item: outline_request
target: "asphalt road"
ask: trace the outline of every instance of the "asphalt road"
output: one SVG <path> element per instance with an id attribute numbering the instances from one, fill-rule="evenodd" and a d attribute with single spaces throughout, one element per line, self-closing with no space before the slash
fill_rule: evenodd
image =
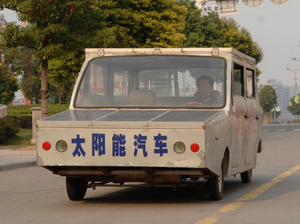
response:
<path id="1" fill-rule="evenodd" d="M 87 223 L 91 224 L 96 223 L 106 224 L 117 223 L 127 224 L 142 223 L 186 224 L 201 223 L 209 224 L 218 223 L 222 224 L 259 223 L 283 224 L 281 223 L 300 224 L 300 131 L 300 125 L 273 125 L 264 127 L 264 151 L 258 155 L 258 162 L 257 167 L 253 172 L 253 181 L 249 184 L 242 184 L 239 176 L 225 179 L 225 195 L 223 200 L 215 202 L 209 200 L 204 182 L 202 187 L 181 188 L 176 191 L 168 188 L 138 188 L 98 188 L 94 191 L 89 189 L 84 201 L 78 202 L 72 202 L 68 200 L 65 189 L 65 181 L 63 177 L 57 176 L 42 168 L 35 167 L 4 171 L 0 172 L 0 224 L 28 223 L 32 224 L 63 223 Z"/>

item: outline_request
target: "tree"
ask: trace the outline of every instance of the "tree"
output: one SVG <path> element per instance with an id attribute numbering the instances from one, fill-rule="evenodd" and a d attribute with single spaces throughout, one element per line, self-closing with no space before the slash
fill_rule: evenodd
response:
<path id="1" fill-rule="evenodd" d="M 175 0 L 158 0 L 154 1 L 146 0 L 122 0 L 118 1 L 108 0 L 106 1 L 99 1 L 99 7 L 104 10 L 107 17 L 105 21 L 105 29 L 98 32 L 98 46 L 107 47 L 176 47 L 181 46 L 185 38 L 184 34 L 182 32 L 184 28 L 185 20 L 186 8 L 178 5 Z"/>
<path id="2" fill-rule="evenodd" d="M 83 61 L 84 61 L 84 53 L 80 51 L 76 51 L 78 52 L 71 52 L 59 58 L 54 59 L 50 61 L 49 66 L 49 80 L 50 84 L 56 87 L 57 91 L 58 103 L 61 104 L 63 99 L 64 94 L 67 93 L 66 95 L 69 96 L 73 87 Z"/>
<path id="3" fill-rule="evenodd" d="M 0 0 L 0 5 L 1 9 L 6 8 L 16 11 L 18 16 L 19 20 L 28 22 L 29 26 L 23 27 L 11 24 L 7 26 L 3 33 L 3 37 L 5 41 L 5 46 L 10 47 L 24 46 L 35 49 L 35 58 L 39 60 L 41 64 L 41 99 L 42 117 L 46 117 L 48 113 L 48 66 L 49 60 L 58 57 L 66 52 L 74 51 L 74 49 L 88 47 L 95 36 L 95 32 L 101 28 L 104 16 L 101 10 L 95 6 L 96 0 L 23 0 L 18 1 L 12 0 Z"/>
<path id="4" fill-rule="evenodd" d="M 9 69 L 11 74 L 15 75 L 17 77 L 22 77 L 19 82 L 19 86 L 25 96 L 32 101 L 38 102 L 40 98 L 40 74 L 39 63 L 34 57 L 34 50 L 24 47 L 17 47 L 15 48 L 7 48 L 3 49 L 4 61 L 4 65 Z"/>
<path id="5" fill-rule="evenodd" d="M 125 0 L 117 1 L 108 0 L 106 1 L 99 1 L 97 7 L 101 8 L 106 16 L 104 22 L 104 28 L 97 31 L 97 35 L 91 39 L 89 47 L 180 47 L 185 38 L 183 32 L 186 9 L 186 7 L 178 6 L 174 0 L 163 0 L 153 1 L 145 0 L 141 1 L 133 0 L 129 1 Z M 65 54 L 49 61 L 49 81 L 57 90 L 59 101 L 60 102 L 67 98 L 66 95 L 70 95 L 71 87 L 74 86 L 75 78 L 80 70 L 81 65 L 84 59 L 84 49 L 82 48 Z"/>
<path id="6" fill-rule="evenodd" d="M 260 104 L 262 107 L 264 114 L 264 119 L 265 123 L 270 123 L 270 111 L 274 108 L 277 103 L 277 96 L 275 90 L 272 86 L 268 85 L 266 85 L 260 90 L 259 97 Z"/>
<path id="7" fill-rule="evenodd" d="M 179 1 L 179 5 L 184 5 L 188 9 L 186 17 L 185 26 L 183 33 L 185 34 L 186 38 L 183 45 L 185 47 L 216 47 L 220 46 L 218 42 L 220 41 L 221 35 L 221 28 L 222 24 L 221 21 L 216 13 L 211 13 L 206 16 L 201 16 L 201 10 L 197 8 L 194 1 L 188 0 Z"/>
<path id="8" fill-rule="evenodd" d="M 10 74 L 8 69 L 1 63 L 0 64 L 0 84 L 1 82 L 0 89 L 0 104 L 8 104 L 12 102 L 14 98 L 14 93 L 18 90 L 17 79 L 14 75 Z"/>
<path id="9" fill-rule="evenodd" d="M 300 98 L 300 94 L 299 94 L 296 96 L 291 98 L 288 104 L 287 110 L 298 117 L 300 114 L 300 104 L 299 100 Z"/>
<path id="10" fill-rule="evenodd" d="M 41 98 L 41 91 L 40 93 L 41 87 L 41 83 L 40 79 L 41 75 L 41 70 L 40 70 L 38 61 L 34 58 L 34 56 L 31 51 L 26 51 L 24 54 L 24 70 L 20 84 L 20 87 L 23 93 L 27 98 L 31 100 L 31 102 L 39 103 Z"/>
<path id="11" fill-rule="evenodd" d="M 254 42 L 249 31 L 246 29 L 239 26 L 234 19 L 230 18 L 229 19 L 223 18 L 222 21 L 224 22 L 225 26 L 225 34 L 223 38 L 220 39 L 223 40 L 223 46 L 226 47 L 230 47 L 234 48 L 239 51 L 256 59 L 256 63 L 257 65 L 261 61 L 263 57 L 263 53 L 261 48 L 257 42 Z"/>
<path id="12" fill-rule="evenodd" d="M 239 26 L 234 19 L 230 18 L 228 19 L 224 18 L 220 19 L 218 13 L 210 13 L 206 16 L 201 16 L 201 10 L 196 7 L 194 1 L 190 0 L 181 0 L 178 4 L 183 5 L 188 9 L 186 17 L 184 33 L 186 37 L 186 39 L 183 44 L 184 47 L 231 47 L 256 59 L 256 63 L 258 63 L 262 60 L 263 56 L 262 50 L 258 44 L 254 42 L 250 34 L 246 29 Z"/>

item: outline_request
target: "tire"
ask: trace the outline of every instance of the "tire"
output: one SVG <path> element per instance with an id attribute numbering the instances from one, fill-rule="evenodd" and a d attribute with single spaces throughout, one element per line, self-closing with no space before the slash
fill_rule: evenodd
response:
<path id="1" fill-rule="evenodd" d="M 224 177 L 227 171 L 228 162 L 227 159 L 229 159 L 225 156 L 223 159 L 221 166 L 221 175 L 219 176 L 212 177 L 208 178 L 208 182 L 207 183 L 208 187 L 208 191 L 210 199 L 216 201 L 220 200 L 223 198 L 224 188 Z"/>
<path id="2" fill-rule="evenodd" d="M 67 176 L 66 181 L 66 186 L 67 194 L 70 200 L 73 201 L 78 201 L 83 199 L 86 193 L 87 189 L 87 183 L 86 179 L 82 178 L 68 178 Z"/>
<path id="3" fill-rule="evenodd" d="M 224 178 L 222 173 L 221 176 L 217 176 L 208 178 L 208 182 L 207 183 L 208 187 L 208 191 L 210 199 L 216 201 L 221 200 L 223 196 L 224 188 Z"/>
<path id="4" fill-rule="evenodd" d="M 247 171 L 246 171 L 240 174 L 242 182 L 245 183 L 250 183 L 252 179 L 252 169 Z"/>

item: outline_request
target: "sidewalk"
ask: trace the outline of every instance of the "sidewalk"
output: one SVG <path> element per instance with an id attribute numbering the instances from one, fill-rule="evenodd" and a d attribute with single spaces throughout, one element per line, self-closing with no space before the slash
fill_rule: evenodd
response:
<path id="1" fill-rule="evenodd" d="M 0 171 L 2 171 L 14 169 L 28 167 L 37 165 L 36 164 L 36 148 L 33 146 L 26 146 L 28 147 L 18 148 L 0 148 Z"/>

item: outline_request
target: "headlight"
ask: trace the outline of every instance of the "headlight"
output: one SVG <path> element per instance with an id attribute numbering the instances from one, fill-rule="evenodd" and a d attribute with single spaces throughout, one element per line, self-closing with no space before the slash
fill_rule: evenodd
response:
<path id="1" fill-rule="evenodd" d="M 65 152 L 67 150 L 68 146 L 66 142 L 66 141 L 63 140 L 59 140 L 56 144 L 56 149 L 60 152 Z"/>
<path id="2" fill-rule="evenodd" d="M 179 141 L 175 143 L 173 149 L 174 147 L 174 151 L 179 154 L 182 154 L 186 149 L 186 147 L 184 143 L 180 141 Z"/>

